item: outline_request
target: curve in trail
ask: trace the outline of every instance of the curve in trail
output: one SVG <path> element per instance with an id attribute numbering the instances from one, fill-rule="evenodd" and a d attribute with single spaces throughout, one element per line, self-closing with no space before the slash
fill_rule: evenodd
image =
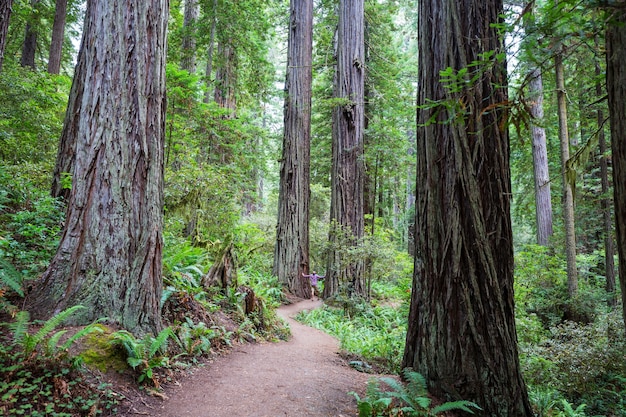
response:
<path id="1" fill-rule="evenodd" d="M 277 309 L 278 315 L 289 323 L 293 337 L 287 342 L 250 344 L 237 347 L 205 368 L 200 368 L 180 382 L 179 386 L 167 390 L 168 400 L 163 403 L 160 410 L 152 410 L 155 417 L 275 417 L 279 416 L 300 417 L 345 417 L 357 415 L 355 399 L 346 393 L 355 391 L 362 395 L 370 375 L 359 373 L 348 366 L 338 355 L 339 346 L 336 339 L 318 330 L 303 325 L 292 319 L 299 311 L 320 307 L 321 301 L 306 300 Z"/>

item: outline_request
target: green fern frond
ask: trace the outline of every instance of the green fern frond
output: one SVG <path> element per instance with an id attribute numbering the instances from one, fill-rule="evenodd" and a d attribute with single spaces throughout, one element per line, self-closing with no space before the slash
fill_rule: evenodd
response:
<path id="1" fill-rule="evenodd" d="M 473 408 L 478 410 L 482 410 L 478 405 L 472 402 L 462 400 L 460 401 L 447 402 L 436 407 L 431 410 L 431 415 L 437 415 L 448 411 L 455 410 L 459 410 L 467 412 L 474 415 L 474 410 L 470 409 Z"/>
<path id="2" fill-rule="evenodd" d="M 24 295 L 21 284 L 22 278 L 21 274 L 16 270 L 12 264 L 4 259 L 0 258 L 0 286 L 4 286 L 9 288 L 16 292 L 19 295 L 23 297 Z"/>
<path id="3" fill-rule="evenodd" d="M 52 331 L 78 310 L 85 309 L 85 307 L 81 305 L 76 305 L 62 311 L 56 315 L 52 317 L 45 322 L 42 327 L 33 337 L 33 339 L 36 345 L 38 344 Z"/>
<path id="4" fill-rule="evenodd" d="M 149 355 L 150 358 L 154 356 L 159 351 L 164 353 L 167 349 L 167 343 L 169 337 L 175 337 L 174 333 L 170 327 L 167 327 L 158 334 L 156 338 L 154 338 L 150 344 Z"/>
<path id="5" fill-rule="evenodd" d="M 143 354 L 144 346 L 142 342 L 137 340 L 133 334 L 125 330 L 120 330 L 112 333 L 112 342 L 114 345 L 121 346 L 126 352 L 128 358 L 142 358 Z"/>
<path id="6" fill-rule="evenodd" d="M 57 346 L 62 336 L 67 333 L 67 330 L 62 330 L 57 332 L 52 336 L 48 339 L 46 350 L 46 354 L 48 355 L 52 355 L 56 353 L 57 353 Z"/>
<path id="7" fill-rule="evenodd" d="M 14 344 L 18 346 L 23 346 L 25 339 L 28 335 L 27 331 L 29 326 L 29 322 L 30 316 L 27 311 L 21 311 L 16 314 L 14 323 L 9 324 L 9 328 L 11 331 L 13 336 Z"/>
<path id="8" fill-rule="evenodd" d="M 60 349 L 65 350 L 69 349 L 77 340 L 89 334 L 96 332 L 103 333 L 104 331 L 100 325 L 96 322 L 84 327 L 84 328 L 77 332 L 61 345 Z"/>

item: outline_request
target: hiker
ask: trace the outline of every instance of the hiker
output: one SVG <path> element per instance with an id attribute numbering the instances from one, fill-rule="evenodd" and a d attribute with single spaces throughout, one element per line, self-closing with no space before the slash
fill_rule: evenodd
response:
<path id="1" fill-rule="evenodd" d="M 312 289 L 312 294 L 311 299 L 313 300 L 315 296 L 319 297 L 318 282 L 318 280 L 322 280 L 326 277 L 324 276 L 317 275 L 315 271 L 313 271 L 313 273 L 308 275 L 303 273 L 302 272 L 302 277 L 309 278 L 311 287 Z"/>

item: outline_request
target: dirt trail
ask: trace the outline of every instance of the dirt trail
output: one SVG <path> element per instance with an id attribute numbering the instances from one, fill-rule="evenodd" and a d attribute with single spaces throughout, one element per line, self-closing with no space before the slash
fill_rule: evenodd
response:
<path id="1" fill-rule="evenodd" d="M 305 300 L 278 309 L 278 314 L 288 322 L 293 336 L 288 342 L 255 344 L 236 347 L 231 353 L 219 358 L 207 367 L 197 369 L 194 374 L 182 380 L 180 385 L 167 390 L 168 400 L 151 410 L 150 415 L 157 417 L 275 417 L 279 416 L 300 417 L 344 417 L 357 415 L 355 398 L 346 394 L 351 391 L 362 393 L 370 376 L 353 370 L 338 355 L 339 346 L 337 340 L 318 330 L 302 325 L 291 318 L 301 310 L 316 308 L 322 305 L 320 301 Z"/>

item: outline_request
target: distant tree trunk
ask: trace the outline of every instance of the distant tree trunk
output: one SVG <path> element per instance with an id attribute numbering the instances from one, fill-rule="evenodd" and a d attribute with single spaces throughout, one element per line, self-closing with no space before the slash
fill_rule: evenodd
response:
<path id="1" fill-rule="evenodd" d="M 185 0 L 183 29 L 184 31 L 182 43 L 182 51 L 181 68 L 186 70 L 191 73 L 196 73 L 196 24 L 199 14 L 199 4 L 198 0 Z"/>
<path id="2" fill-rule="evenodd" d="M 52 33 L 48 64 L 48 72 L 51 74 L 59 74 L 60 70 L 62 55 L 62 50 L 64 38 L 68 0 L 56 0 L 55 14 Z"/>
<path id="3" fill-rule="evenodd" d="M 12 10 L 12 4 L 13 0 L 7 0 L 0 3 L 0 71 L 1 73 L 4 57 L 4 53 L 5 49 L 8 30 L 9 23 Z"/>
<path id="4" fill-rule="evenodd" d="M 213 55 L 215 39 L 215 35 L 217 22 L 217 0 L 213 0 L 213 13 L 211 23 L 211 28 L 209 42 L 209 46 L 207 54 L 207 60 L 205 74 L 205 83 L 206 89 L 203 102 L 205 103 L 209 103 L 211 95 L 211 80 L 213 69 Z"/>
<path id="5" fill-rule="evenodd" d="M 311 119 L 312 57 L 313 0 L 290 0 L 290 18 L 288 36 L 288 53 L 285 90 L 283 149 L 280 170 L 279 203 L 277 233 L 274 257 L 274 274 L 278 276 L 280 282 L 292 293 L 300 297 L 309 298 L 311 294 L 311 288 L 307 280 L 302 277 L 302 273 L 309 274 L 309 214 L 310 192 L 310 143 Z"/>
<path id="6" fill-rule="evenodd" d="M 236 97 L 235 93 L 236 83 L 236 54 L 233 45 L 231 44 L 232 40 L 229 39 L 218 44 L 218 54 L 220 58 L 220 64 L 216 71 L 214 97 L 215 102 L 223 108 L 231 110 L 230 118 L 234 118 L 236 114 Z"/>
<path id="7" fill-rule="evenodd" d="M 73 82 L 83 86 L 73 87 L 69 107 L 77 113 L 67 115 L 65 130 L 77 128 L 70 141 L 74 142 L 76 155 L 72 188 L 69 195 L 67 216 L 58 250 L 29 299 L 31 310 L 39 317 L 47 317 L 72 305 L 81 304 L 88 307 L 83 315 L 75 319 L 75 323 L 86 323 L 101 317 L 108 317 L 131 331 L 154 333 L 161 329 L 160 302 L 162 282 L 163 151 L 165 111 L 165 67 L 168 0 L 134 0 L 121 3 L 104 0 L 88 1 L 81 47 L 84 66 L 79 66 Z"/>
<path id="8" fill-rule="evenodd" d="M 600 169 L 602 193 L 603 197 L 601 201 L 602 213 L 603 211 L 605 258 L 605 263 L 606 289 L 608 296 L 607 302 L 608 306 L 613 308 L 617 305 L 616 294 L 616 281 L 614 259 L 615 252 L 613 234 L 613 222 L 611 214 L 612 200 L 608 197 L 610 188 L 609 182 L 607 146 L 606 142 L 604 126 L 604 115 L 602 109 L 597 109 L 597 122 L 599 130 L 598 137 L 600 156 Z M 596 96 L 600 99 L 603 95 L 603 89 L 600 81 L 596 81 Z M 595 61 L 595 73 L 598 80 L 600 80 L 602 70 L 598 61 Z"/>
<path id="9" fill-rule="evenodd" d="M 485 52 L 493 51 L 497 54 L 504 51 L 496 24 L 501 22 L 503 7 L 501 0 L 471 0 L 463 2 L 432 0 L 419 0 L 419 49 L 418 108 L 417 125 L 417 150 L 416 257 L 406 342 L 402 367 L 410 367 L 424 376 L 432 393 L 441 398 L 473 400 L 483 409 L 476 414 L 483 416 L 518 417 L 533 416 L 519 365 L 513 294 L 513 249 L 510 210 L 511 189 L 509 161 L 509 141 L 506 117 L 507 89 L 506 63 L 498 60 L 481 67 L 477 82 L 464 84 L 461 92 L 445 88 L 440 81 L 440 72 L 448 68 L 459 70 L 480 59 Z"/>
<path id="10" fill-rule="evenodd" d="M 364 207 L 363 195 L 365 175 L 363 163 L 364 89 L 365 68 L 364 55 L 364 0 L 340 0 L 339 7 L 337 66 L 335 81 L 335 97 L 344 101 L 337 105 L 333 111 L 333 133 L 331 185 L 331 203 L 330 218 L 332 223 L 329 238 L 332 248 L 329 255 L 324 292 L 324 298 L 339 293 L 341 284 L 346 285 L 348 295 L 366 296 L 366 287 L 364 281 L 364 259 L 347 260 L 342 254 L 348 248 L 336 248 L 337 243 L 354 247 L 358 246 L 364 234 Z"/>
<path id="11" fill-rule="evenodd" d="M 547 246 L 553 233 L 553 227 L 550 178 L 548 165 L 547 144 L 545 130 L 541 124 L 544 122 L 543 101 L 543 87 L 541 71 L 539 68 L 534 68 L 530 73 L 529 91 L 531 100 L 530 113 L 534 120 L 531 126 L 535 191 L 536 220 L 537 228 L 537 243 L 543 246 Z"/>
<path id="12" fill-rule="evenodd" d="M 567 164 L 570 158 L 568 126 L 567 125 L 567 104 L 566 89 L 564 79 L 563 52 L 562 45 L 555 55 L 555 64 L 557 99 L 559 126 L 559 134 L 561 153 L 561 158 L 563 201 L 563 212 L 565 232 L 565 244 L 567 263 L 568 294 L 570 298 L 575 297 L 578 291 L 578 284 L 576 260 L 575 214 L 574 209 L 574 190 L 575 178 L 570 177 L 576 173 L 568 169 Z"/>
<path id="13" fill-rule="evenodd" d="M 624 329 L 626 338 L 626 11 L 617 9 L 614 21 L 609 24 L 606 35 L 607 63 L 607 83 L 608 101 L 611 126 L 611 140 L 613 168 L 613 182 L 616 228 L 620 286 L 621 287 Z"/>
<path id="14" fill-rule="evenodd" d="M 29 21 L 26 25 L 25 35 L 20 63 L 22 67 L 29 67 L 35 70 L 35 59 L 37 44 L 37 40 L 38 36 L 37 29 L 33 24 L 35 22 Z M 31 7 L 36 7 L 40 0 L 31 0 Z M 35 18 L 32 15 L 31 18 Z"/>

